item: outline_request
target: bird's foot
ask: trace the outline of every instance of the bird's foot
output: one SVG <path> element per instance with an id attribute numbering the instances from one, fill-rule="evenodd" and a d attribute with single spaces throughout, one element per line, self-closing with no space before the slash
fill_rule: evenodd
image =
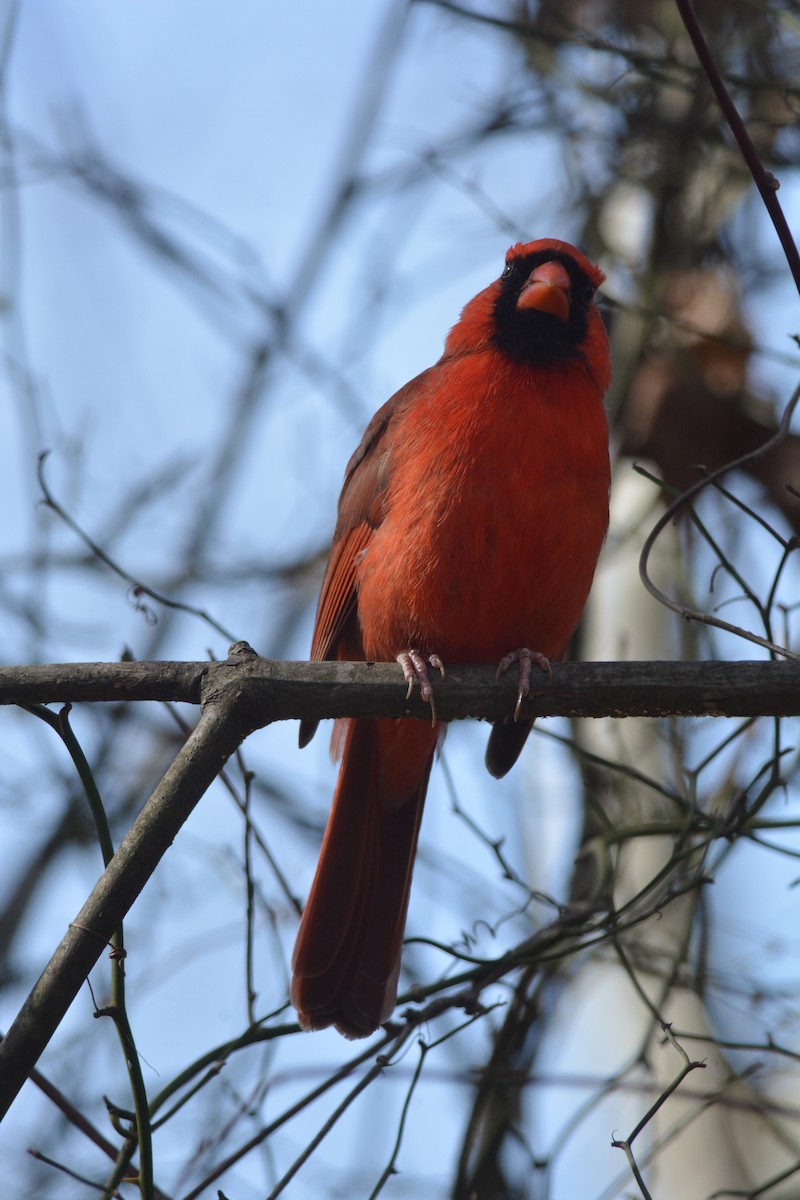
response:
<path id="1" fill-rule="evenodd" d="M 515 662 L 519 664 L 519 687 L 517 701 L 514 712 L 514 720 L 518 721 L 523 700 L 530 694 L 531 669 L 533 661 L 543 671 L 547 673 L 551 684 L 553 679 L 553 670 L 550 661 L 544 654 L 523 647 L 505 655 L 497 667 L 496 678 L 498 682 L 501 677 Z"/>
<path id="2" fill-rule="evenodd" d="M 436 710 L 433 690 L 428 671 L 428 665 L 438 670 L 443 678 L 446 674 L 444 664 L 439 656 L 435 654 L 430 656 L 426 659 L 418 650 L 411 648 L 400 652 L 396 658 L 402 669 L 407 685 L 406 700 L 411 697 L 415 680 L 419 682 L 421 699 L 430 705 L 433 725 L 437 722 Z"/>

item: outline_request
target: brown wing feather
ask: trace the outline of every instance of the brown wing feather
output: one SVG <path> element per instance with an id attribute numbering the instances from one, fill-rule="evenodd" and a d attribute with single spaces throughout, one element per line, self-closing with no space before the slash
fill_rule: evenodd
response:
<path id="1" fill-rule="evenodd" d="M 430 371 L 426 371 L 405 385 L 375 413 L 347 466 L 339 504 L 337 522 L 319 599 L 310 656 L 313 661 L 332 660 L 338 657 L 357 658 L 363 656 L 357 618 L 357 592 L 355 580 L 359 557 L 367 547 L 372 534 L 382 521 L 384 498 L 391 472 L 391 453 L 385 436 L 393 416 L 416 397 Z M 302 721 L 300 729 L 300 746 L 307 745 L 316 729 L 316 722 Z"/>
<path id="2" fill-rule="evenodd" d="M 365 521 L 349 530 L 333 544 L 319 601 L 310 654 L 311 661 L 322 661 L 335 658 L 343 630 L 356 610 L 355 574 L 358 556 L 367 546 L 373 530 Z"/>
<path id="3" fill-rule="evenodd" d="M 393 416 L 417 396 L 421 385 L 430 372 L 426 371 L 399 390 L 375 413 L 347 466 L 338 509 L 338 517 L 320 596 L 312 642 L 311 659 L 319 660 L 336 658 L 341 635 L 351 616 L 357 613 L 355 574 L 359 557 L 368 545 L 372 532 L 380 525 L 384 515 L 383 502 L 391 471 L 391 456 L 386 437 Z M 349 653 L 353 653 L 355 648 L 348 646 Z"/>

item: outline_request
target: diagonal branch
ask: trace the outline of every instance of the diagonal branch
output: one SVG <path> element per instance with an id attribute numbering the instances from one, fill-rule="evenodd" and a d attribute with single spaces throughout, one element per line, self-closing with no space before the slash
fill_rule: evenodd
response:
<path id="1" fill-rule="evenodd" d="M 676 5 L 691 40 L 699 62 L 707 77 L 726 120 L 736 140 L 744 160 L 754 180 L 777 234 L 798 291 L 800 291 L 800 255 L 776 193 L 780 184 L 764 166 L 724 82 L 701 28 L 690 0 L 676 0 Z"/>
<path id="2" fill-rule="evenodd" d="M 241 704 L 241 690 L 228 689 L 222 696 L 206 701 L 199 723 L 152 794 L 74 921 L 70 926 L 0 1045 L 0 1119 L 5 1114 L 121 921 L 145 885 L 174 838 L 231 753 L 252 729 L 246 704 Z"/>

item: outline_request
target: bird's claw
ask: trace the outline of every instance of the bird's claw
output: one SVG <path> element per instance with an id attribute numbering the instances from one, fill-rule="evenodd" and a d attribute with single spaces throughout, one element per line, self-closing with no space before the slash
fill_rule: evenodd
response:
<path id="1" fill-rule="evenodd" d="M 427 660 L 418 650 L 412 648 L 401 652 L 397 656 L 397 661 L 401 666 L 407 685 L 406 700 L 410 699 L 415 681 L 419 682 L 421 699 L 431 706 L 432 725 L 436 725 L 437 717 L 433 690 L 428 671 L 428 664 L 438 670 L 443 678 L 446 673 L 444 664 L 439 656 L 435 654 L 429 656 Z"/>
<path id="2" fill-rule="evenodd" d="M 522 703 L 530 693 L 531 668 L 533 661 L 542 670 L 548 674 L 551 684 L 553 680 L 553 670 L 550 661 L 544 654 L 524 647 L 506 654 L 498 665 L 496 676 L 497 683 L 501 677 L 515 662 L 519 664 L 519 687 L 516 706 L 514 712 L 514 722 L 519 720 Z"/>

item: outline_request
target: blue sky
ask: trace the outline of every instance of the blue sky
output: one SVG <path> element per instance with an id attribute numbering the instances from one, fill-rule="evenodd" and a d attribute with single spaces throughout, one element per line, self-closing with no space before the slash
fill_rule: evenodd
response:
<path id="1" fill-rule="evenodd" d="M 9 515 L 2 532 L 2 554 L 19 554 L 33 536 L 54 553 L 75 554 L 75 537 L 36 507 L 35 454 L 49 448 L 48 479 L 78 521 L 96 535 L 136 482 L 179 464 L 185 473 L 175 491 L 140 514 L 114 549 L 127 568 L 155 585 L 170 574 L 171 559 L 203 497 L 207 471 L 227 428 L 249 348 L 270 326 L 254 296 L 293 304 L 297 287 L 307 292 L 297 351 L 342 380 L 336 388 L 295 362 L 280 359 L 237 453 L 236 484 L 227 491 L 212 547 L 220 562 L 283 562 L 324 546 L 331 529 L 343 467 L 370 413 L 400 384 L 434 360 L 463 302 L 496 274 L 512 235 L 482 212 L 483 195 L 502 203 L 509 224 L 528 225 L 532 175 L 551 160 L 546 139 L 529 159 L 502 145 L 462 170 L 479 189 L 478 202 L 460 180 L 443 189 L 433 176 L 405 195 L 392 188 L 360 206 L 341 227 L 333 253 L 302 271 L 344 148 L 387 6 L 146 3 L 126 6 L 82 3 L 21 5 L 7 84 L 7 111 L 23 186 L 3 196 L 4 229 L 19 258 L 6 255 L 4 284 L 19 300 L 18 318 L 6 324 L 6 350 L 35 385 L 35 406 L 4 378 L 0 444 Z M 203 802 L 128 921 L 130 991 L 151 1091 L 196 1052 L 242 1029 L 241 830 L 222 791 Z M 462 32 L 421 6 L 405 22 L 402 53 L 387 83 L 364 163 L 371 173 L 408 168 L 444 134 L 470 125 L 513 61 L 497 40 Z M 35 646 L 29 629 L 6 633 L 6 660 L 114 659 L 125 644 L 145 656 L 154 635 L 114 577 L 66 569 L 36 597 L 49 632 Z M 389 1154 L 410 1067 L 402 1066 L 355 1112 L 296 1183 L 292 1196 L 319 1196 L 321 1175 L 334 1180 L 362 1154 L 366 1195 Z M 89 144 L 134 186 L 145 185 L 145 213 L 204 265 L 210 287 L 163 266 L 107 205 L 62 173 L 57 162 Z M 9 853 L 22 862 L 41 829 L 58 819 L 65 762 L 58 748 L 25 718 L 13 717 L 5 787 L 10 795 L 38 764 L 40 784 L 23 811 L 7 810 L 1 835 Z M 456 1114 L 447 1074 L 463 1067 L 459 1051 L 440 1055 L 442 1082 L 432 1079 L 411 1113 L 404 1181 L 396 1194 L 439 1195 L 449 1176 Z M 285 638 L 286 587 L 197 590 L 189 596 L 267 654 L 296 658 L 307 654 L 314 580 L 308 581 L 306 614 Z M 493 899 L 468 859 L 475 853 L 470 836 L 453 827 L 442 779 L 429 803 L 426 842 L 449 847 L 444 877 L 423 844 L 414 903 L 423 911 L 461 892 L 464 871 L 482 896 L 480 916 L 501 915 L 509 896 Z M 290 727 L 265 731 L 247 747 L 248 762 L 268 780 L 285 784 L 321 819 L 334 782 L 323 733 L 301 757 Z M 20 969 L 35 974 L 100 867 L 92 849 L 67 858 L 30 919 Z M 298 1070 L 303 1087 L 352 1050 L 328 1034 L 302 1041 L 275 1063 L 274 1104 L 284 1104 Z M 47 1067 L 57 1076 L 70 1039 L 91 1032 L 95 1069 L 111 1091 L 119 1059 L 109 1030 L 97 1033 L 85 991 L 51 1049 Z M 287 819 L 259 810 L 272 844 L 302 895 L 313 867 L 313 844 L 298 838 Z M 481 804 L 483 738 L 459 729 L 448 740 L 448 763 L 467 772 L 461 800 Z M 194 620 L 175 622 L 159 656 L 225 655 L 225 641 Z M 26 1169 L 17 1156 L 39 1118 L 36 1096 L 22 1099 L 0 1138 L 11 1180 Z M 286 987 L 267 952 L 256 957 L 261 1004 L 268 1010 Z M 264 1162 L 254 1155 L 232 1177 L 239 1197 L 263 1194 Z M 281 1170 L 324 1117 L 316 1110 L 277 1147 Z M 149 742 L 140 730 L 120 765 L 121 785 L 137 778 Z M 101 735 L 91 715 L 76 713 L 75 724 L 89 751 Z M 165 1175 L 178 1157 L 163 1134 L 156 1147 Z M 450 941 L 460 930 L 427 919 L 426 930 Z M 503 807 L 513 845 L 521 846 L 514 808 Z M 247 1086 L 239 1064 L 231 1064 L 228 1086 Z M 267 902 L 281 906 L 272 881 L 262 876 Z M 88 1152 L 83 1166 L 95 1178 L 102 1165 Z M 33 602 L 28 581 L 14 577 L 21 598 Z M 520 782 L 496 791 L 504 807 Z M 191 1116 L 179 1139 L 196 1133 Z M 547 187 L 535 207 L 547 212 Z"/>
<path id="2" fill-rule="evenodd" d="M 317 576 L 291 584 L 247 577 L 248 564 L 282 565 L 324 548 L 332 528 L 342 470 L 370 414 L 401 384 L 435 360 L 463 302 L 496 275 L 507 245 L 520 235 L 572 237 L 577 226 L 554 136 L 499 140 L 477 154 L 452 155 L 445 173 L 422 170 L 415 188 L 384 182 L 414 168 L 431 147 L 473 125 L 489 98 L 516 85 L 517 53 L 490 31 L 469 29 L 421 3 L 401 22 L 386 5 L 350 0 L 338 5 L 151 0 L 126 5 L 100 0 L 38 0 L 17 6 L 17 27 L 5 81 L 5 109 L 20 187 L 0 191 L 0 290 L 15 301 L 3 325 L 6 371 L 0 381 L 0 457 L 6 509 L 0 552 L 9 563 L 35 540 L 48 554 L 75 555 L 75 537 L 37 507 L 36 454 L 49 448 L 48 480 L 79 523 L 99 535 L 140 481 L 177 472 L 176 485 L 136 515 L 113 549 L 129 571 L 157 586 L 170 579 L 177 553 L 204 500 L 253 347 L 273 326 L 264 304 L 304 305 L 290 355 L 279 355 L 235 452 L 235 478 L 214 521 L 207 582 L 186 594 L 267 655 L 295 659 L 307 654 Z M 152 1091 L 196 1052 L 243 1029 L 241 821 L 221 789 L 213 790 L 190 821 L 128 921 L 133 1018 Z M 536 738 L 536 759 L 488 792 L 482 765 L 485 731 L 472 726 L 452 729 L 444 756 L 463 802 L 539 886 L 560 892 L 568 869 L 577 811 L 575 768 L 547 740 Z M 0 633 L 5 661 L 115 659 L 126 644 L 143 657 L 156 636 L 115 577 L 64 567 L 45 580 L 11 572 L 5 585 L 47 618 L 42 638 L 24 620 Z M 492 922 L 514 906 L 514 889 L 497 881 L 483 848 L 451 813 L 447 771 L 439 770 L 431 787 L 409 924 L 451 943 L 478 916 Z M 465 1071 L 486 1049 L 478 1031 L 440 1049 L 413 1108 L 394 1196 L 444 1197 L 470 1090 Z M 0 835 L 13 867 L 60 812 L 67 762 L 48 734 L 17 713 L 6 715 Z M 387 1159 L 415 1059 L 414 1050 L 346 1120 L 292 1187 L 293 1198 L 343 1195 L 352 1161 L 362 1161 L 365 1197 Z M 378 183 L 340 226 L 330 254 L 308 261 L 367 78 L 366 66 L 387 24 L 402 49 L 386 78 L 362 166 Z M 58 163 L 93 146 L 144 197 L 144 212 L 203 268 L 203 280 L 163 265 L 109 206 L 64 173 Z M 323 734 L 301 756 L 290 726 L 267 730 L 249 741 L 245 756 L 262 780 L 284 789 L 305 817 L 322 818 L 334 783 Z M 18 952 L 21 996 L 100 870 L 90 846 L 65 858 L 31 914 Z M 93 1081 L 120 1098 L 117 1050 L 83 993 L 48 1054 L 47 1070 L 90 1102 L 98 1088 L 70 1077 L 70 1040 L 91 1034 Z M 333 1034 L 291 1041 L 258 1067 L 275 1086 L 263 1106 L 268 1116 L 353 1051 Z M 263 900 L 257 968 L 260 1012 L 284 994 L 269 913 L 286 941 L 294 921 L 264 864 L 258 863 Z M 240 1200 L 261 1195 L 327 1115 L 323 1104 L 275 1141 L 275 1161 L 252 1155 L 224 1185 Z M 112 805 L 127 785 L 146 792 L 169 748 L 158 741 L 159 713 L 132 730 L 108 787 Z M 305 894 L 313 866 L 313 839 L 259 796 L 256 815 L 299 893 Z M 188 616 L 172 623 L 159 657 L 224 656 L 226 640 Z M 28 1095 L 0 1134 L 0 1149 L 11 1180 L 23 1176 L 19 1155 L 38 1127 L 38 1100 Z M 168 1178 L 201 1122 L 193 1111 L 157 1144 L 158 1160 Z M 259 1073 L 234 1062 L 222 1086 L 248 1095 Z M 89 750 L 102 739 L 103 723 L 80 711 L 74 721 Z M 783 350 L 786 336 L 762 308 L 756 312 L 764 340 Z M 606 1138 L 596 1157 L 605 1176 L 622 1169 Z M 242 569 L 242 587 L 217 586 L 212 569 Z M 751 236 L 770 240 L 760 213 Z M 436 952 L 413 949 L 427 969 Z M 4 29 L 16 6 L 0 3 Z M 85 1168 L 96 1177 L 100 1164 L 88 1153 Z"/>

